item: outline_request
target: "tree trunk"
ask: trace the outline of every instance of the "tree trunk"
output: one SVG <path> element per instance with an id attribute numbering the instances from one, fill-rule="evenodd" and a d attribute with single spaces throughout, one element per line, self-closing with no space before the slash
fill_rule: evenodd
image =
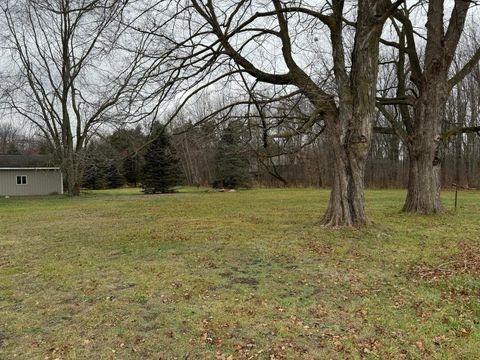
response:
<path id="1" fill-rule="evenodd" d="M 435 214 L 443 211 L 440 197 L 441 181 L 441 148 L 443 145 L 441 138 L 442 113 L 446 103 L 447 95 L 444 84 L 446 83 L 437 78 L 436 81 L 437 87 L 430 83 L 425 84 L 425 88 L 417 102 L 415 109 L 415 121 L 416 127 L 415 132 L 411 134 L 407 142 L 407 146 L 409 154 L 409 173 L 407 197 L 402 210 L 405 212 L 427 214 Z"/>
<path id="2" fill-rule="evenodd" d="M 455 146 L 455 177 L 454 177 L 456 185 L 464 186 L 466 182 L 463 176 L 463 167 L 462 140 L 463 134 L 458 134 L 455 139 L 454 148 Z M 463 123 L 462 126 L 464 126 Z"/>
<path id="3" fill-rule="evenodd" d="M 403 207 L 402 211 L 412 213 L 431 214 L 443 212 L 443 209 L 440 198 L 440 163 L 433 160 L 430 154 L 421 153 L 417 154 L 413 150 L 409 156 L 409 174 L 407 198 Z"/>
<path id="4" fill-rule="evenodd" d="M 352 176 L 350 173 L 350 167 L 338 159 L 335 159 L 334 170 L 334 180 L 328 207 L 324 216 L 320 223 L 325 226 L 358 226 L 368 224 L 369 221 L 365 211 L 363 191 L 363 181 L 358 183 L 358 179 L 362 176 Z"/>
<path id="5" fill-rule="evenodd" d="M 345 58 L 342 37 L 342 27 L 338 26 L 331 29 L 331 33 L 333 48 L 334 68 L 339 94 L 339 110 L 336 120 L 331 116 L 325 118 L 326 127 L 330 144 L 333 150 L 334 160 L 334 178 L 332 191 L 328 208 L 321 222 L 325 225 L 334 226 L 357 226 L 364 225 L 369 223 L 365 210 L 364 201 L 364 179 L 366 163 L 373 132 L 373 124 L 375 117 L 376 87 L 378 71 L 379 43 L 383 25 L 378 20 L 384 10 L 374 1 L 359 1 L 354 46 L 352 54 L 352 67 L 349 76 L 345 70 Z M 342 11 L 334 6 L 334 12 L 339 25 L 342 21 Z"/>
<path id="6" fill-rule="evenodd" d="M 369 223 L 365 210 L 364 201 L 364 177 L 367 154 L 367 143 L 356 143 L 352 142 L 352 137 L 347 136 L 347 143 L 342 145 L 341 137 L 337 131 L 331 131 L 332 127 L 328 132 L 328 138 L 333 151 L 333 184 L 328 207 L 324 216 L 320 223 L 325 226 L 361 226 Z M 333 128 L 338 131 L 339 126 Z M 358 149 L 361 149 L 360 155 Z"/>
<path id="7" fill-rule="evenodd" d="M 67 162 L 64 167 L 64 171 L 66 176 L 67 194 L 70 196 L 79 196 L 81 187 L 81 174 L 78 163 L 77 163 L 75 155 L 67 156 Z"/>
<path id="8" fill-rule="evenodd" d="M 407 197 L 403 208 L 404 212 L 427 214 L 435 214 L 443 211 L 440 197 L 441 179 L 441 152 L 443 144 L 441 136 L 443 119 L 449 92 L 448 87 L 448 68 L 437 57 L 442 56 L 430 50 L 426 71 L 419 88 L 419 95 L 414 108 L 414 130 L 410 131 L 407 143 L 409 154 L 409 176 Z"/>
<path id="9" fill-rule="evenodd" d="M 408 44 L 411 68 L 410 78 L 417 88 L 414 105 L 414 118 L 412 123 L 406 123 L 408 135 L 407 144 L 409 151 L 410 169 L 407 198 L 402 211 L 408 212 L 428 214 L 443 212 L 440 196 L 440 166 L 441 160 L 440 151 L 443 145 L 441 136 L 442 124 L 445 108 L 452 84 L 449 80 L 449 71 L 464 29 L 465 23 L 470 5 L 469 1 L 456 1 L 450 19 L 446 21 L 445 16 L 445 0 L 430 0 L 428 4 L 426 27 L 427 34 L 423 58 L 424 68 L 422 72 L 418 54 L 412 40 L 408 40 Z M 413 39 L 413 28 L 408 26 L 409 37 Z"/>
<path id="10" fill-rule="evenodd" d="M 70 169 L 66 171 L 67 187 L 67 194 L 70 196 L 79 196 L 81 187 L 80 182 L 77 178 L 76 174 L 74 172 L 73 175 Z"/>
<path id="11" fill-rule="evenodd" d="M 389 159 L 391 163 L 390 184 L 388 184 L 392 187 L 398 187 L 400 184 L 399 176 L 400 174 L 399 166 L 400 150 L 399 152 L 400 141 L 398 136 L 391 136 L 389 140 Z"/>

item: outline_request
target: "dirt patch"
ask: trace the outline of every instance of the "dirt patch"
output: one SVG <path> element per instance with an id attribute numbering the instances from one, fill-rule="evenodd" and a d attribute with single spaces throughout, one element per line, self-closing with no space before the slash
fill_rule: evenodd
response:
<path id="1" fill-rule="evenodd" d="M 480 243 L 464 242 L 458 243 L 459 252 L 445 259 L 445 261 L 435 266 L 427 265 L 414 266 L 409 270 L 407 275 L 410 277 L 414 277 L 432 281 L 438 280 L 462 274 L 473 274 L 480 275 Z"/>
<path id="2" fill-rule="evenodd" d="M 258 280 L 254 278 L 244 277 L 236 277 L 232 279 L 232 283 L 249 285 L 252 286 L 256 287 L 258 284 Z"/>

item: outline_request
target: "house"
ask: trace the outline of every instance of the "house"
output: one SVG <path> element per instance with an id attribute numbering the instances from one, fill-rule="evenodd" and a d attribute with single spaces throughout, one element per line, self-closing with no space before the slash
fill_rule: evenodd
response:
<path id="1" fill-rule="evenodd" d="M 52 166 L 52 162 L 49 156 L 41 155 L 0 155 L 0 196 L 25 196 L 40 195 L 63 194 L 63 177 L 60 168 Z"/>

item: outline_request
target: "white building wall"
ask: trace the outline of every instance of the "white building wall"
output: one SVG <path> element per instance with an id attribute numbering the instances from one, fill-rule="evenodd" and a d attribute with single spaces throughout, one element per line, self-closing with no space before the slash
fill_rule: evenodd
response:
<path id="1" fill-rule="evenodd" d="M 63 183 L 61 171 L 58 169 L 10 169 L 6 170 L 0 168 L 0 196 L 25 196 L 40 195 L 63 194 Z M 17 185 L 17 176 L 27 176 L 27 185 Z"/>

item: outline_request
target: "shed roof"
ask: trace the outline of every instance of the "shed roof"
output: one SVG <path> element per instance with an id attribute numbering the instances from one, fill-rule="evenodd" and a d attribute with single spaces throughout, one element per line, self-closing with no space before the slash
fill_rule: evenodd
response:
<path id="1" fill-rule="evenodd" d="M 0 171 L 58 171 L 61 169 L 58 167 L 0 167 Z"/>
<path id="2" fill-rule="evenodd" d="M 32 168 L 49 167 L 54 166 L 51 156 L 47 155 L 16 155 L 0 154 L 0 168 Z"/>

